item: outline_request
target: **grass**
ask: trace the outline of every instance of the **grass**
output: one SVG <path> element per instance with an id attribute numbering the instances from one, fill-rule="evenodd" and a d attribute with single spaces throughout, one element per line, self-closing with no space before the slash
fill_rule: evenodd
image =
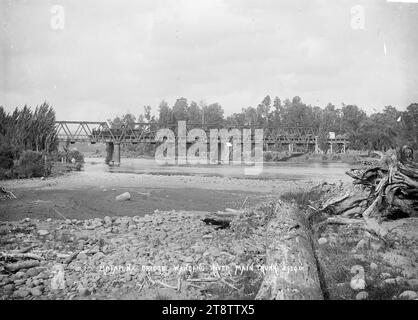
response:
<path id="1" fill-rule="evenodd" d="M 357 292 L 350 288 L 350 282 L 353 276 L 350 271 L 351 267 L 358 264 L 364 268 L 366 284 L 365 290 L 368 294 L 368 300 L 391 300 L 398 296 L 405 291 L 414 289 L 405 284 L 400 283 L 394 284 L 386 284 L 381 276 L 383 272 L 389 273 L 391 279 L 401 275 L 397 270 L 385 264 L 379 257 L 379 255 L 370 248 L 358 250 L 353 254 L 352 250 L 361 238 L 361 235 L 354 228 L 339 228 L 337 232 L 338 236 L 338 242 L 329 242 L 320 246 L 316 250 L 327 291 L 331 300 L 342 300 L 355 299 Z M 375 263 L 379 266 L 379 270 L 371 270 L 370 265 L 371 261 Z"/>
<path id="2" fill-rule="evenodd" d="M 169 295 L 159 292 L 157 292 L 156 296 L 155 294 L 154 300 L 168 300 L 172 299 Z"/>
<path id="3" fill-rule="evenodd" d="M 290 191 L 283 193 L 280 197 L 281 200 L 289 202 L 294 202 L 300 207 L 305 207 L 311 203 L 314 202 L 319 201 L 324 193 L 322 190 L 300 190 L 296 191 Z"/>
<path id="4" fill-rule="evenodd" d="M 221 282 L 212 285 L 206 290 L 206 294 L 210 294 L 215 300 L 254 300 L 258 292 L 261 285 L 263 279 L 257 271 L 245 271 L 236 283 L 229 281 L 231 280 L 225 279 L 228 281 L 239 290 L 234 289 L 227 285 Z"/>

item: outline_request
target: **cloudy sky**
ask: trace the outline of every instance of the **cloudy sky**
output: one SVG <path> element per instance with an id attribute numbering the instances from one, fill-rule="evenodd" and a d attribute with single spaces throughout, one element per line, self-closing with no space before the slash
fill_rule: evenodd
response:
<path id="1" fill-rule="evenodd" d="M 395 4 L 380 0 L 371 1 L 333 0 L 194 0 L 138 1 L 86 0 L 82 1 L 46 0 L 0 0 L 0 103 L 8 110 L 25 104 L 35 106 L 46 100 L 57 109 L 57 119 L 100 121 L 129 111 L 136 115 L 142 112 L 144 105 L 151 105 L 155 111 L 162 98 L 171 105 L 182 96 L 194 101 L 219 102 L 228 114 L 240 111 L 242 107 L 255 106 L 268 94 L 284 99 L 299 95 L 305 103 L 323 106 L 330 101 L 340 107 L 342 102 L 356 104 L 370 112 L 392 105 L 404 110 L 411 102 L 418 102 L 418 4 Z"/>

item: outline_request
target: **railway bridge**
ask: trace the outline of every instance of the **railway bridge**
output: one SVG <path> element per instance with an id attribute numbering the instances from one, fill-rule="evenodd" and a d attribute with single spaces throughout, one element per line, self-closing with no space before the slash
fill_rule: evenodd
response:
<path id="1" fill-rule="evenodd" d="M 108 159 L 113 159 L 113 163 L 120 163 L 120 144 L 136 144 L 140 143 L 161 144 L 161 140 L 156 139 L 157 133 L 160 129 L 170 129 L 174 134 L 177 142 L 178 136 L 178 124 L 142 123 L 131 123 L 122 125 L 115 127 L 106 122 L 78 121 L 56 121 L 56 138 L 61 142 L 87 142 L 92 144 L 99 143 L 106 143 L 108 152 Z M 204 130 L 208 137 L 212 129 L 225 129 L 229 130 L 236 129 L 240 130 L 241 133 L 243 129 L 251 129 L 251 141 L 254 142 L 254 136 L 256 129 L 263 129 L 263 148 L 265 151 L 274 148 L 283 150 L 283 148 L 291 154 L 309 152 L 320 153 L 317 136 L 319 134 L 311 127 L 298 127 L 284 126 L 276 127 L 270 126 L 266 127 L 254 126 L 231 126 L 216 124 L 199 124 L 187 123 L 187 130 L 198 128 Z M 328 142 L 332 151 L 344 153 L 348 142 L 347 138 L 343 136 L 330 136 Z M 219 138 L 219 148 L 221 148 L 221 142 Z"/>

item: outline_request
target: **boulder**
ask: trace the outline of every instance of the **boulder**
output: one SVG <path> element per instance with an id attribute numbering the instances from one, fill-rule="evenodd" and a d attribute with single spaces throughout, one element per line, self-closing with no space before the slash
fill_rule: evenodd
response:
<path id="1" fill-rule="evenodd" d="M 31 295 L 35 297 L 38 297 L 42 295 L 42 291 L 37 287 L 33 288 L 30 291 Z"/>
<path id="2" fill-rule="evenodd" d="M 129 192 L 126 192 L 117 196 L 116 197 L 116 201 L 126 201 L 131 199 L 131 196 Z"/>
<path id="3" fill-rule="evenodd" d="M 49 234 L 49 231 L 48 230 L 44 230 L 40 229 L 42 230 L 38 230 L 38 235 L 43 236 L 45 236 Z"/>
<path id="4" fill-rule="evenodd" d="M 322 237 L 318 239 L 318 243 L 319 245 L 323 245 L 327 243 L 328 241 L 326 238 Z"/>
<path id="5" fill-rule="evenodd" d="M 86 253 L 85 252 L 81 252 L 77 255 L 77 259 L 80 260 L 87 260 L 87 258 L 88 258 Z"/>
<path id="6" fill-rule="evenodd" d="M 103 220 L 105 224 L 105 225 L 110 226 L 112 225 L 112 221 L 111 217 L 107 216 L 105 216 Z"/>
<path id="7" fill-rule="evenodd" d="M 23 289 L 20 289 L 14 292 L 14 296 L 17 298 L 24 298 L 28 296 L 29 294 L 29 292 L 28 291 Z"/>
<path id="8" fill-rule="evenodd" d="M 90 295 L 91 293 L 89 289 L 83 287 L 79 289 L 79 294 L 84 297 Z"/>
<path id="9" fill-rule="evenodd" d="M 364 300 L 368 298 L 368 293 L 366 291 L 363 291 L 359 292 L 356 296 L 356 300 Z"/>
<path id="10" fill-rule="evenodd" d="M 399 296 L 399 298 L 403 299 L 412 300 L 416 299 L 418 297 L 417 293 L 411 290 L 409 290 L 402 292 Z"/>
<path id="11" fill-rule="evenodd" d="M 378 269 L 378 265 L 377 264 L 372 262 L 370 265 L 370 269 L 373 271 L 376 271 Z"/>

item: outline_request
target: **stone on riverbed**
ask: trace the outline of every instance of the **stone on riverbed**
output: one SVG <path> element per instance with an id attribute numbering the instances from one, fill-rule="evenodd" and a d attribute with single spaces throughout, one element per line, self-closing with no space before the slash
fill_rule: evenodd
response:
<path id="1" fill-rule="evenodd" d="M 45 236 L 49 234 L 49 231 L 48 230 L 44 230 L 40 229 L 42 230 L 38 230 L 38 234 L 41 236 Z"/>
<path id="2" fill-rule="evenodd" d="M 418 296 L 416 292 L 409 290 L 407 290 L 400 294 L 399 298 L 403 299 L 412 300 L 416 299 Z"/>
<path id="3" fill-rule="evenodd" d="M 131 199 L 131 196 L 129 192 L 126 192 L 122 194 L 117 196 L 116 199 L 116 201 L 126 201 Z"/>

